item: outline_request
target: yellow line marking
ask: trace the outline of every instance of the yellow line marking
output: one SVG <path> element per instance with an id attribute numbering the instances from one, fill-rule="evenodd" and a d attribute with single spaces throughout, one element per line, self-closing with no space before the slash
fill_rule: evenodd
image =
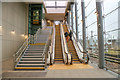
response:
<path id="1" fill-rule="evenodd" d="M 57 60 L 64 60 L 62 59 L 54 59 Z"/>
<path id="2" fill-rule="evenodd" d="M 63 57 L 55 57 L 57 60 L 57 58 L 60 59 Z"/>
<path id="3" fill-rule="evenodd" d="M 47 43 L 35 43 L 33 44 L 29 44 L 32 45 L 45 45 Z"/>
<path id="4" fill-rule="evenodd" d="M 15 67 L 15 69 L 46 69 L 43 67 Z"/>
<path id="5" fill-rule="evenodd" d="M 74 64 L 70 65 L 60 64 L 55 64 L 53 65 L 48 67 L 49 70 L 58 70 L 71 69 L 92 69 L 93 67 L 87 64 Z"/>

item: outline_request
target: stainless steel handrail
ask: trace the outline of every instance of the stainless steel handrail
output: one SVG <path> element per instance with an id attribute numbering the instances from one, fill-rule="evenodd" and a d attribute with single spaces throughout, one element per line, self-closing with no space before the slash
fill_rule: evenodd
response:
<path id="1" fill-rule="evenodd" d="M 30 34 L 29 37 L 25 41 L 22 46 L 18 50 L 13 56 L 14 57 L 14 66 L 16 66 L 16 63 L 18 62 L 22 55 L 29 45 L 31 42 L 32 41 L 32 43 L 36 40 L 35 38 L 37 38 L 37 34 L 40 31 L 40 27 L 36 33 L 36 34 L 35 34 L 36 36 L 31 36 Z M 32 37 L 32 40 L 31 40 Z M 34 38 L 34 39 L 33 39 Z"/>
<path id="2" fill-rule="evenodd" d="M 23 44 L 15 54 L 13 55 L 14 59 L 14 67 L 16 64 L 19 60 L 23 53 L 26 49 L 30 43 L 30 37 L 28 37 Z"/>

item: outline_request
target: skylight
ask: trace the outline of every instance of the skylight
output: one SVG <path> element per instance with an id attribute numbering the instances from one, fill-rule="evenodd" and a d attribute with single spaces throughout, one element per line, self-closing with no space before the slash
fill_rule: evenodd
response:
<path id="1" fill-rule="evenodd" d="M 58 1 L 52 0 L 53 1 L 48 0 L 50 1 L 45 0 L 44 3 L 48 14 L 49 13 L 65 13 L 66 8 L 67 4 L 67 1 L 66 0 L 64 1 L 60 1 L 56 0 Z"/>

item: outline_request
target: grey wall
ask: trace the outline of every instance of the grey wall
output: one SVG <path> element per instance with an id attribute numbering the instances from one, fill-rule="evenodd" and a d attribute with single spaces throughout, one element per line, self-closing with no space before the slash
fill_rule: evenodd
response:
<path id="1" fill-rule="evenodd" d="M 3 33 L 2 40 L 2 59 L 3 61 L 9 59 L 11 56 L 12 58 L 13 53 L 14 55 L 23 43 L 25 41 L 25 37 L 21 36 L 21 35 L 26 33 L 27 31 L 27 23 L 26 25 L 27 20 L 26 22 L 27 16 L 27 12 L 25 3 L 18 3 L 11 2 L 7 3 L 2 3 L 2 35 Z M 14 29 L 15 33 L 16 34 L 11 34 L 11 30 L 12 32 Z"/>

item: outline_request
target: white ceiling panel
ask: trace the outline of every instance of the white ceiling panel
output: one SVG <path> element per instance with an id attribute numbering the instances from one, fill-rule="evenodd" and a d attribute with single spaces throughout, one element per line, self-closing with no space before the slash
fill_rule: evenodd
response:
<path id="1" fill-rule="evenodd" d="M 47 8 L 47 13 L 65 13 L 65 8 Z"/>
<path id="2" fill-rule="evenodd" d="M 58 0 L 54 1 L 55 0 L 51 1 L 44 1 L 45 6 L 47 11 L 47 13 L 65 13 L 66 8 L 68 1 L 56 1 Z M 50 8 L 49 9 L 49 7 L 50 7 Z M 60 8 L 61 7 L 63 8 Z"/>

